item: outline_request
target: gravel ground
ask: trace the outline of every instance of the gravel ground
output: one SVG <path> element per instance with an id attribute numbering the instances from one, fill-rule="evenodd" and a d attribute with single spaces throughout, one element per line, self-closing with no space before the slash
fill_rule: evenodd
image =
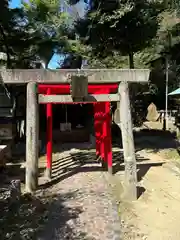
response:
<path id="1" fill-rule="evenodd" d="M 71 157 L 75 155 L 70 152 L 64 152 L 55 156 L 60 159 L 58 163 L 60 166 L 57 177 L 63 177 L 59 175 L 64 173 L 64 168 L 66 169 L 65 174 L 61 181 L 49 188 L 48 190 L 52 195 L 56 194 L 56 199 L 51 206 L 51 210 L 48 216 L 48 221 L 37 240 L 65 240 L 69 239 L 94 240 L 120 240 L 120 223 L 117 208 L 109 187 L 108 188 L 107 173 L 106 172 L 102 172 L 99 163 L 82 163 L 79 159 L 79 157 Z M 62 166 L 62 161 L 62 157 L 68 159 L 68 162 L 63 161 L 63 164 L 66 164 L 66 168 Z M 57 166 L 57 161 L 53 163 Z M 78 164 L 81 162 L 81 166 Z M 85 158 L 84 154 L 83 160 Z"/>

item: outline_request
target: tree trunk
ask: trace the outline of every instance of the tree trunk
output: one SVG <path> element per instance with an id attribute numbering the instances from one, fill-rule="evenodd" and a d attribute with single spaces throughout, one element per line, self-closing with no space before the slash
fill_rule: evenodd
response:
<path id="1" fill-rule="evenodd" d="M 134 56 L 133 52 L 130 52 L 129 55 L 129 65 L 130 69 L 134 69 Z"/>

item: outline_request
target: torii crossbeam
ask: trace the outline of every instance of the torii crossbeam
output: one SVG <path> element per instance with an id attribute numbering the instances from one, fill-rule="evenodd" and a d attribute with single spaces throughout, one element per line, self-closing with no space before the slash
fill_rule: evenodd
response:
<path id="1" fill-rule="evenodd" d="M 132 125 L 129 97 L 128 82 L 147 83 L 149 78 L 150 71 L 147 69 L 105 69 L 61 70 L 46 70 L 42 69 L 16 70 L 0 70 L 0 81 L 6 84 L 27 84 L 27 104 L 26 121 L 27 123 L 26 130 L 26 190 L 29 192 L 36 190 L 38 183 L 38 146 L 39 142 L 38 131 L 39 120 L 38 105 L 41 104 L 47 104 L 47 115 L 51 117 L 52 103 L 65 103 L 82 102 L 86 103 L 90 102 L 94 102 L 95 115 L 100 110 L 109 117 L 110 103 L 112 101 L 120 102 L 120 110 L 121 128 L 124 154 L 125 170 L 125 195 L 128 200 L 137 200 L 137 191 L 136 187 L 137 183 L 136 162 Z M 112 86 L 116 86 L 117 91 L 112 93 L 112 91 L 107 91 L 91 90 L 93 89 L 97 89 L 99 84 L 101 89 L 109 84 Z M 96 125 L 97 118 L 95 116 L 96 144 L 96 152 L 100 151 L 102 156 L 104 154 L 101 148 L 104 144 L 99 145 L 98 141 Z M 106 117 L 106 126 L 103 131 L 103 136 L 111 136 L 107 133 L 110 131 L 110 118 Z M 74 90 L 70 91 L 72 80 L 74 85 Z M 43 92 L 43 86 L 45 90 L 45 84 L 47 92 Z M 82 76 L 82 81 L 79 80 Z M 62 92 L 62 85 L 64 86 Z"/>

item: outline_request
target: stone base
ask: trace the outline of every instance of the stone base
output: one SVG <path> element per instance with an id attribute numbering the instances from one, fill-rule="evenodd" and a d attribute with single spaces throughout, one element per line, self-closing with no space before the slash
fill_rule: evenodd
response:
<path id="1" fill-rule="evenodd" d="M 50 168 L 46 168 L 45 173 L 44 172 L 45 177 L 47 180 L 51 180 L 52 174 L 52 170 Z"/>
<path id="2" fill-rule="evenodd" d="M 107 162 L 103 161 L 105 160 L 100 159 L 101 164 L 102 168 L 104 171 L 108 171 L 108 172 L 111 176 L 113 173 L 113 167 L 109 167 Z"/>
<path id="3" fill-rule="evenodd" d="M 113 175 L 113 167 L 108 167 L 108 173 L 111 175 Z"/>
<path id="4" fill-rule="evenodd" d="M 108 167 L 107 162 L 106 162 L 103 160 L 101 160 L 101 165 L 103 169 L 103 170 L 107 171 L 108 169 Z"/>

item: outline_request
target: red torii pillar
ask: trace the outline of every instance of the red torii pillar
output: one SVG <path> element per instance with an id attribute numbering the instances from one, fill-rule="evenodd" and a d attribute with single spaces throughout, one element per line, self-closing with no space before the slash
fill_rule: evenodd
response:
<path id="1" fill-rule="evenodd" d="M 97 103 L 94 103 L 94 124 L 95 128 L 96 146 L 96 155 L 98 159 L 100 156 L 102 163 L 102 165 L 105 169 L 108 168 L 108 172 L 112 174 L 112 150 L 111 131 L 111 125 L 110 106 L 110 102 L 101 102 Z"/>
<path id="2" fill-rule="evenodd" d="M 47 156 L 46 173 L 46 177 L 50 179 L 51 178 L 52 170 L 52 150 L 53 152 L 52 145 L 53 137 L 52 133 L 53 127 L 53 120 L 52 103 L 47 103 L 46 108 L 46 113 L 47 123 L 46 130 L 47 128 L 46 139 L 46 148 Z M 51 94 L 51 90 L 52 89 L 48 88 L 47 93 L 47 95 L 49 95 Z"/>
<path id="3" fill-rule="evenodd" d="M 106 168 L 108 167 L 108 172 L 112 174 L 112 154 L 111 131 L 111 125 L 110 106 L 110 102 L 93 102 L 94 108 L 94 124 L 95 128 L 96 146 L 96 155 L 101 157 L 102 162 L 102 166 Z M 47 154 L 47 162 L 46 167 L 47 177 L 51 179 L 52 161 L 52 114 L 52 103 L 44 103 L 48 105 L 47 106 L 46 117 L 47 115 L 47 142 L 46 146 Z M 39 84 L 38 89 L 38 93 L 47 95 L 66 94 L 70 94 L 70 85 L 68 84 L 51 85 Z M 88 85 L 88 94 L 108 94 L 116 91 L 118 87 L 118 84 L 98 84 L 94 85 Z M 75 104 L 73 103 L 68 103 L 64 102 L 61 104 Z"/>

